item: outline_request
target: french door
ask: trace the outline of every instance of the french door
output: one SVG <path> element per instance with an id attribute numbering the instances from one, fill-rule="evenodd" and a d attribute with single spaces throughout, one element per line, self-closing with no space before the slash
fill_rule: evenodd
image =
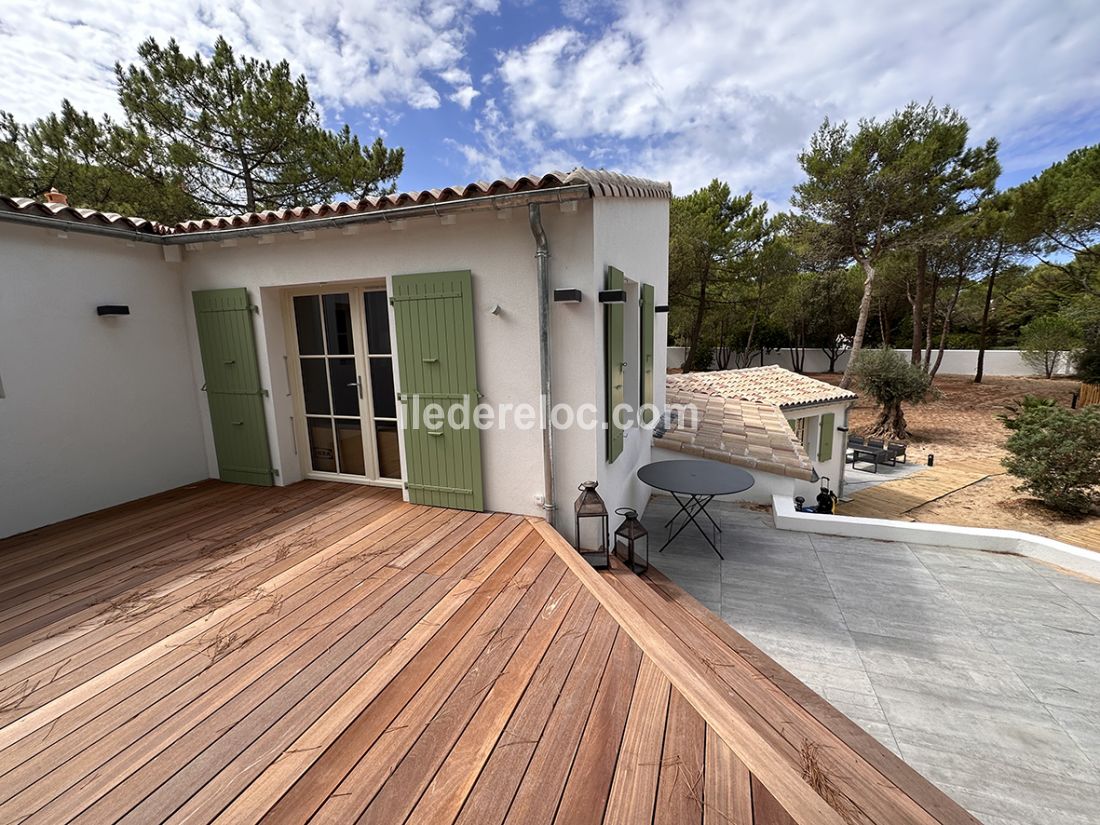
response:
<path id="1" fill-rule="evenodd" d="M 296 437 L 306 474 L 312 477 L 397 485 L 401 482 L 397 410 L 387 296 L 383 286 L 296 291 L 289 300 L 295 346 L 292 366 L 296 380 L 298 417 Z"/>

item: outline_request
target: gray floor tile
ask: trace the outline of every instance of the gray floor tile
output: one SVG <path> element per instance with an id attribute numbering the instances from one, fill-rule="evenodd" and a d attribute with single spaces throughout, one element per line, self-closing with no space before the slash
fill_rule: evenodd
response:
<path id="1" fill-rule="evenodd" d="M 657 565 L 776 660 L 989 825 L 1057 822 L 1072 825 L 1097 822 L 1100 792 L 1100 585 L 1017 556 L 969 550 L 791 533 L 773 529 L 759 511 L 722 503 L 711 510 L 724 526 L 720 547 L 727 558 L 721 562 L 699 537 L 686 533 Z M 646 525 L 662 524 L 676 508 L 660 502 L 646 511 Z"/>

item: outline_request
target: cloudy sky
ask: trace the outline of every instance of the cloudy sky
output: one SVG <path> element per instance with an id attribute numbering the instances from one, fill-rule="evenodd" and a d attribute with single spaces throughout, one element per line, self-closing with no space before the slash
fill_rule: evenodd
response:
<path id="1" fill-rule="evenodd" d="M 1024 179 L 1077 146 L 1100 142 L 1100 9 L 1095 0 L 925 0 L 919 2 L 728 0 L 471 0 L 310 0 L 193 0 L 183 3 L 55 2 L 0 0 L 0 45 L 5 56 L 0 81 L 0 107 L 28 120 L 56 109 L 64 96 L 90 112 L 115 112 L 113 62 L 130 61 L 142 39 L 175 37 L 186 50 L 207 50 L 220 33 L 240 51 L 275 60 L 284 58 L 306 76 L 330 126 L 348 122 L 365 139 L 381 133 L 391 145 L 405 146 L 407 161 L 400 188 L 415 189 L 579 165 L 599 166 L 671 181 L 680 194 L 718 177 L 783 207 L 799 174 L 795 156 L 822 118 L 845 119 L 885 115 L 913 100 L 952 104 L 970 120 L 974 140 L 1001 139 L 1005 186 Z"/>

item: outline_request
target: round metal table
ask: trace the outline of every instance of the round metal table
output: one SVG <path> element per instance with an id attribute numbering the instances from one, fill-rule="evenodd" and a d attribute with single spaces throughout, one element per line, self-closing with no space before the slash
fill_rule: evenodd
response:
<path id="1" fill-rule="evenodd" d="M 706 509 L 715 496 L 739 493 L 752 487 L 754 483 L 752 475 L 744 470 L 718 461 L 699 459 L 681 459 L 655 462 L 642 467 L 636 472 L 639 480 L 651 487 L 670 493 L 681 507 L 666 524 L 670 532 L 669 538 L 658 552 L 662 552 L 691 522 L 720 558 L 724 558 L 714 542 L 696 519 L 701 512 L 708 519 L 718 533 L 722 530 Z M 682 512 L 688 517 L 673 534 L 672 526 Z"/>

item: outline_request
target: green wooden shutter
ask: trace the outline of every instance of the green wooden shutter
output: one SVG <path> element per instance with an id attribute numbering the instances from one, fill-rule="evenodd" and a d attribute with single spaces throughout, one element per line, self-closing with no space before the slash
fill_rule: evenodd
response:
<path id="1" fill-rule="evenodd" d="M 394 276 L 392 289 L 401 389 L 399 396 L 404 406 L 404 433 L 409 499 L 415 503 L 479 511 L 484 508 L 479 430 L 474 426 L 472 413 L 478 402 L 475 352 L 471 272 L 453 272 Z M 454 406 L 466 406 L 469 414 L 457 429 L 445 421 L 440 428 L 430 431 L 423 423 L 424 407 L 437 402 L 448 413 Z"/>
<path id="2" fill-rule="evenodd" d="M 625 403 L 624 323 L 625 306 L 621 304 L 606 304 L 605 309 L 605 355 L 606 391 L 607 457 L 609 463 L 614 462 L 623 450 L 624 434 L 623 429 L 615 424 L 613 409 Z M 606 290 L 623 290 L 625 286 L 623 272 L 610 265 L 607 269 Z"/>
<path id="3" fill-rule="evenodd" d="M 253 311 L 245 288 L 193 292 L 193 299 L 205 384 L 220 477 L 223 481 L 269 486 L 273 484 L 273 472 L 263 403 L 264 391 L 261 387 L 253 327 Z"/>
<path id="4" fill-rule="evenodd" d="M 640 401 L 642 405 L 652 404 L 654 399 L 654 337 L 655 315 L 655 290 L 653 286 L 644 283 L 641 287 L 641 334 L 640 351 L 642 368 L 640 394 Z"/>
<path id="5" fill-rule="evenodd" d="M 834 426 L 835 417 L 833 413 L 829 413 L 821 416 L 821 420 L 820 435 L 818 449 L 818 460 L 823 462 L 831 460 L 833 454 Z"/>

